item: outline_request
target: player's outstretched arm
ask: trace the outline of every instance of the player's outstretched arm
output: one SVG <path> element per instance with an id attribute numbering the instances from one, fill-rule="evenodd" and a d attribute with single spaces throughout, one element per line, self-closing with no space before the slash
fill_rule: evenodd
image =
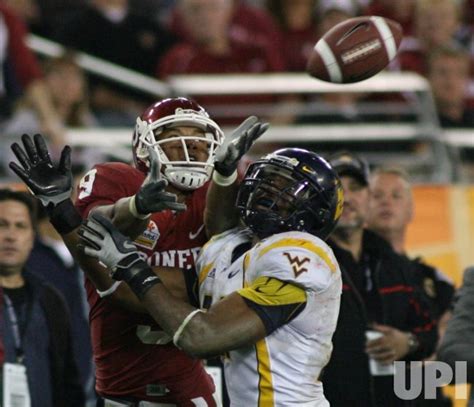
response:
<path id="1" fill-rule="evenodd" d="M 160 278 L 141 258 L 136 248 L 130 240 L 120 233 L 108 219 L 98 214 L 93 214 L 79 231 L 82 238 L 82 246 L 85 253 L 98 259 L 109 267 L 114 279 L 126 282 L 141 301 L 151 315 L 169 335 L 173 335 L 174 344 L 196 357 L 204 357 L 220 354 L 224 352 L 254 343 L 266 335 L 266 328 L 257 313 L 250 308 L 239 294 L 235 293 L 228 296 L 206 312 L 197 309 L 170 293 Z"/>
<path id="2" fill-rule="evenodd" d="M 13 143 L 11 148 L 19 163 L 10 162 L 9 166 L 23 181 L 35 197 L 39 199 L 45 208 L 51 222 L 62 238 L 72 255 L 98 290 L 105 293 L 115 282 L 110 276 L 106 268 L 99 264 L 97 260 L 84 255 L 76 249 L 80 241 L 77 231 L 82 222 L 82 218 L 71 201 L 72 184 L 71 161 L 71 150 L 69 146 L 64 146 L 59 164 L 56 166 L 52 163 L 48 149 L 44 139 L 41 135 L 37 134 L 32 138 L 24 133 L 22 137 L 22 147 L 17 143 Z M 132 311 L 145 312 L 145 308 L 137 301 L 136 297 L 127 286 L 122 284 L 110 298 L 118 304 Z"/>
<path id="3" fill-rule="evenodd" d="M 94 208 L 93 211 L 98 212 L 111 219 L 114 225 L 123 233 L 132 239 L 134 239 L 144 231 L 149 223 L 149 219 L 152 213 L 162 211 L 168 209 L 180 212 L 186 210 L 186 205 L 177 201 L 177 195 L 166 191 L 168 183 L 162 176 L 161 171 L 161 167 L 158 155 L 154 148 L 148 148 L 149 154 L 150 170 L 139 190 L 136 194 L 130 197 L 126 197 L 119 200 L 114 205 L 106 205 Z"/>
<path id="4" fill-rule="evenodd" d="M 237 173 L 237 167 L 240 160 L 250 149 L 257 139 L 267 131 L 269 124 L 260 122 L 258 118 L 254 116 L 250 116 L 237 128 L 229 135 L 225 139 L 222 145 L 217 149 L 215 157 L 213 178 L 207 194 L 206 206 L 204 214 L 204 218 L 207 234 L 209 238 L 216 234 L 221 233 L 238 225 L 239 219 L 239 215 L 235 205 L 238 190 Z"/>

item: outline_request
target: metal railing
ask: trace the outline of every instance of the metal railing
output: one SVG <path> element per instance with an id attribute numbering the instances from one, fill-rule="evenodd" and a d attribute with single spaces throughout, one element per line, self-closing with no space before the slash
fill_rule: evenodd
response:
<path id="1" fill-rule="evenodd" d="M 454 174 L 451 156 L 441 134 L 429 82 L 417 73 L 403 72 L 383 72 L 365 81 L 348 85 L 331 84 L 314 79 L 303 73 L 254 74 L 224 75 L 188 75 L 172 76 L 165 82 L 144 75 L 83 53 L 77 53 L 77 61 L 80 66 L 89 72 L 126 85 L 134 89 L 159 98 L 174 95 L 185 95 L 193 97 L 233 95 L 313 95 L 329 93 L 401 93 L 408 97 L 416 121 L 412 123 L 394 123 L 335 125 L 318 124 L 310 125 L 273 126 L 263 139 L 268 142 L 287 143 L 301 142 L 314 143 L 339 142 L 343 148 L 345 142 L 379 141 L 383 143 L 395 142 L 405 140 L 409 142 L 423 141 L 430 144 L 432 172 L 428 177 L 429 181 L 443 182 L 453 179 Z M 113 129 L 97 129 L 77 130 L 71 129 L 68 133 L 72 145 L 102 145 L 111 148 L 129 143 L 131 130 Z M 64 51 L 64 47 L 51 41 L 31 35 L 27 44 L 37 53 L 48 56 L 58 56 Z M 254 112 L 260 112 L 266 106 L 255 106 Z M 252 112 L 252 105 L 246 107 Z"/>

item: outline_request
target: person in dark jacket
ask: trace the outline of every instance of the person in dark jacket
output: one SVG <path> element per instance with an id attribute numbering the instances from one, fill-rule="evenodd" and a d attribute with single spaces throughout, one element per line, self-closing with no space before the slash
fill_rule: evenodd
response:
<path id="1" fill-rule="evenodd" d="M 394 250 L 401 255 L 407 256 L 406 247 L 406 238 L 408 226 L 413 219 L 414 207 L 411 185 L 408 174 L 400 168 L 392 167 L 380 167 L 371 173 L 370 187 L 371 193 L 369 212 L 367 222 L 368 228 L 377 233 L 390 243 Z M 425 296 L 431 308 L 433 316 L 438 322 L 439 335 L 441 339 L 450 316 L 450 311 L 455 289 L 452 281 L 438 269 L 426 263 L 419 258 L 409 258 L 415 271 L 415 281 Z"/>
<path id="2" fill-rule="evenodd" d="M 0 308 L 0 363 L 2 367 L 2 391 L 7 400 L 6 405 L 14 405 L 14 401 L 30 399 L 32 407 L 52 406 L 57 407 L 83 407 L 85 402 L 72 347 L 71 336 L 70 316 L 64 299 L 55 288 L 25 269 L 25 264 L 33 247 L 35 222 L 35 205 L 26 194 L 3 189 L 0 193 Z M 22 379 L 25 385 L 19 390 Z M 8 385 L 13 379 L 15 386 Z M 16 372 L 15 378 L 10 372 Z"/>
<path id="3" fill-rule="evenodd" d="M 393 383 L 394 375 L 393 362 L 404 360 L 422 360 L 434 351 L 437 338 L 437 332 L 428 307 L 415 287 L 410 262 L 396 253 L 384 239 L 364 227 L 368 213 L 369 195 L 369 172 L 367 162 L 353 155 L 343 152 L 332 157 L 329 161 L 340 177 L 344 190 L 344 206 L 342 215 L 328 243 L 333 250 L 340 265 L 343 281 L 343 291 L 337 328 L 333 338 L 333 354 L 322 376 L 325 394 L 332 406 L 376 406 L 385 407 L 411 405 L 395 396 Z"/>
<path id="4" fill-rule="evenodd" d="M 65 299 L 70 316 L 71 330 L 74 354 L 82 384 L 87 396 L 87 403 L 91 405 L 96 398 L 94 386 L 95 378 L 88 315 L 89 308 L 87 302 L 83 273 L 75 262 L 61 238 L 53 228 L 42 205 L 37 206 L 37 232 L 33 247 L 26 265 L 27 271 L 46 281 L 58 290 Z"/>

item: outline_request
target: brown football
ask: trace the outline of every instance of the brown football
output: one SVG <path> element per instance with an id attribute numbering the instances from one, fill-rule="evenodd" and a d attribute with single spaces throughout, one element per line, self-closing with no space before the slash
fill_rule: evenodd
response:
<path id="1" fill-rule="evenodd" d="M 404 33 L 399 23 L 386 18 L 375 16 L 365 16 L 346 20 L 340 23 L 327 32 L 316 44 L 311 53 L 307 63 L 307 72 L 315 78 L 334 83 L 351 83 L 360 81 L 371 77 L 385 68 L 396 55 Z"/>

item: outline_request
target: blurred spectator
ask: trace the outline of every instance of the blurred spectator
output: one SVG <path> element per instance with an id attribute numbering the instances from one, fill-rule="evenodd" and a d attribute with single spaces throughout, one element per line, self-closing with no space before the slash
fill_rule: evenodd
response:
<path id="1" fill-rule="evenodd" d="M 144 16 L 136 14 L 129 7 L 128 0 L 92 0 L 81 11 L 64 20 L 56 30 L 55 39 L 66 46 L 88 53 L 108 61 L 150 76 L 154 76 L 156 64 L 174 42 L 174 37 L 156 22 Z M 146 106 L 147 101 L 142 95 L 112 81 L 103 79 L 91 78 L 91 103 L 94 110 L 103 124 L 130 125 Z"/>
<path id="2" fill-rule="evenodd" d="M 279 55 L 273 54 L 265 42 L 259 42 L 254 39 L 250 40 L 248 35 L 242 35 L 239 31 L 231 30 L 232 6 L 232 0 L 180 0 L 178 4 L 180 14 L 182 17 L 184 26 L 190 34 L 190 40 L 174 46 L 163 58 L 159 66 L 158 76 L 165 77 L 175 74 L 194 73 L 213 73 L 217 74 L 246 72 L 255 73 L 280 71 L 284 68 Z"/>
<path id="3" fill-rule="evenodd" d="M 192 35 L 193 40 L 175 45 L 163 58 L 158 68 L 158 75 L 163 78 L 175 74 L 215 74 L 238 73 L 262 73 L 279 71 L 283 70 L 283 64 L 279 55 L 272 52 L 271 47 L 267 46 L 265 42 L 260 42 L 255 39 L 251 40 L 247 35 L 240 35 L 238 30 L 231 30 L 232 0 L 180 0 L 178 6 L 186 28 Z M 276 97 L 269 95 L 246 95 L 238 96 L 201 96 L 195 98 L 199 103 L 206 104 L 211 115 L 217 117 L 220 124 L 231 124 L 238 123 L 250 113 L 237 112 L 238 105 L 243 106 L 250 104 L 268 103 L 273 110 Z M 226 118 L 221 114 L 223 110 Z"/>
<path id="4" fill-rule="evenodd" d="M 76 63 L 72 54 L 68 54 L 48 61 L 44 64 L 44 81 L 47 90 L 51 97 L 52 105 L 56 109 L 61 127 L 87 127 L 97 125 L 97 121 L 89 109 L 89 102 L 86 77 L 83 71 Z M 18 105 L 11 119 L 6 122 L 3 131 L 5 135 L 19 136 L 24 133 L 43 133 L 47 130 L 42 127 L 42 123 L 37 112 L 32 107 L 29 99 L 23 98 Z M 76 164 L 82 164 L 88 167 L 102 161 L 104 157 L 96 147 L 75 148 L 73 159 Z M 12 152 L 8 148 L 4 157 L 12 156 Z M 5 164 L 11 159 L 5 158 Z"/>
<path id="5" fill-rule="evenodd" d="M 415 13 L 415 30 L 414 37 L 405 37 L 401 45 L 397 61 L 402 70 L 408 70 L 417 72 L 424 75 L 427 71 L 428 56 L 435 48 L 444 47 L 459 46 L 465 41 L 464 36 L 463 28 L 460 17 L 460 8 L 457 1 L 453 0 L 416 0 Z"/>
<path id="6" fill-rule="evenodd" d="M 61 23 L 62 19 L 78 11 L 85 4 L 87 0 L 1 0 L 12 8 L 28 27 L 31 32 L 49 38 L 57 25 Z"/>
<path id="7" fill-rule="evenodd" d="M 286 123 L 279 119 L 278 124 L 284 124 L 295 122 L 300 124 L 305 123 L 315 123 L 356 122 L 362 119 L 356 102 L 365 95 L 361 93 L 337 93 L 323 93 L 308 97 L 298 97 L 294 102 L 293 106 L 288 106 L 287 110 L 292 113 L 286 113 Z M 316 4 L 312 15 L 307 14 L 311 11 L 307 8 L 305 11 L 308 18 L 316 18 L 317 22 L 313 26 L 316 30 L 313 34 L 313 42 L 307 43 L 308 51 L 312 49 L 319 38 L 336 25 L 343 21 L 356 15 L 357 9 L 355 3 L 350 0 L 334 1 L 323 1 Z M 298 64 L 304 64 L 303 70 L 306 64 L 306 56 L 304 56 L 304 50 L 300 49 L 293 44 L 293 53 L 299 53 L 299 58 L 294 55 L 290 58 L 294 60 L 299 60 Z M 289 2 L 288 9 L 292 9 L 293 3 Z M 300 9 L 301 16 L 303 13 L 303 5 Z M 305 1 L 306 8 L 310 3 Z"/>
<path id="8" fill-rule="evenodd" d="M 328 242 L 335 254 L 341 269 L 343 281 L 343 291 L 337 328 L 333 338 L 334 351 L 322 377 L 325 395 L 332 406 L 340 407 L 355 406 L 402 406 L 411 404 L 397 398 L 394 392 L 393 361 L 423 358 L 432 354 L 435 347 L 437 336 L 435 326 L 429 315 L 429 309 L 416 292 L 409 261 L 395 252 L 388 243 L 372 232 L 364 228 L 369 209 L 369 168 L 365 161 L 349 153 L 343 152 L 331 157 L 329 161 L 340 177 L 344 190 L 344 208 L 340 219 Z"/>
<path id="9" fill-rule="evenodd" d="M 26 28 L 22 21 L 4 4 L 0 2 L 0 127 L 11 112 L 12 107 L 18 98 L 23 94 L 32 107 L 36 111 L 45 135 L 49 137 L 54 152 L 58 146 L 64 145 L 64 130 L 60 123 L 55 110 L 51 102 L 51 98 L 46 86 L 38 63 L 34 55 L 26 46 Z"/>
<path id="10" fill-rule="evenodd" d="M 474 127 L 474 110 L 467 106 L 466 96 L 469 80 L 469 56 L 466 52 L 456 48 L 442 47 L 434 50 L 430 55 L 428 62 L 428 78 L 430 82 L 436 105 L 441 126 L 445 128 L 460 127 Z"/>
<path id="11" fill-rule="evenodd" d="M 228 0 L 232 7 L 230 19 L 229 28 L 236 36 L 247 39 L 245 41 L 264 43 L 283 61 L 283 55 L 281 55 L 280 42 L 280 32 L 276 23 L 272 17 L 266 11 L 261 8 L 253 6 L 247 1 L 241 0 Z M 193 41 L 195 35 L 188 27 L 179 5 L 180 0 L 178 0 L 171 16 L 170 29 L 184 41 Z"/>
<path id="12" fill-rule="evenodd" d="M 372 174 L 370 181 L 370 197 L 369 214 L 367 222 L 369 229 L 377 233 L 390 243 L 395 251 L 409 260 L 413 267 L 415 283 L 423 294 L 430 307 L 432 315 L 437 323 L 439 340 L 443 337 L 447 323 L 451 315 L 450 310 L 454 294 L 454 286 L 440 270 L 425 263 L 420 258 L 410 259 L 407 255 L 405 245 L 408 226 L 413 219 L 414 211 L 414 205 L 410 181 L 407 173 L 401 169 L 385 167 L 376 169 Z M 447 406 L 449 402 L 440 389 L 437 389 L 436 400 L 417 400 L 417 406 Z M 437 354 L 433 354 L 429 359 L 435 360 Z"/>
<path id="13" fill-rule="evenodd" d="M 471 25 L 471 29 L 474 24 L 474 0 L 464 0 L 464 8 L 463 12 L 464 20 L 465 23 Z"/>
<path id="14" fill-rule="evenodd" d="M 85 390 L 89 403 L 95 401 L 95 392 L 94 387 L 95 383 L 92 358 L 92 350 L 88 317 L 88 308 L 84 283 L 84 275 L 75 262 L 60 236 L 51 224 L 42 206 L 38 204 L 38 213 L 37 235 L 35 239 L 33 248 L 27 262 L 26 267 L 30 272 L 46 281 L 57 289 L 65 298 L 71 317 L 71 327 L 73 351 L 82 385 Z"/>
<path id="15" fill-rule="evenodd" d="M 467 363 L 467 382 L 471 384 L 470 397 L 467 406 L 472 406 L 474 402 L 474 364 L 474 267 L 471 266 L 465 270 L 463 278 L 463 283 L 457 295 L 455 304 L 451 319 L 449 320 L 445 334 L 438 351 L 438 359 L 449 364 L 454 371 L 456 362 L 463 362 Z"/>
<path id="16" fill-rule="evenodd" d="M 357 1 L 353 0 L 319 0 L 317 8 L 317 13 L 319 21 L 318 24 L 319 37 L 323 36 L 328 31 L 336 25 L 343 21 L 358 15 L 359 9 Z"/>
<path id="17" fill-rule="evenodd" d="M 368 228 L 377 233 L 390 243 L 395 251 L 402 256 L 407 256 L 405 244 L 408 227 L 414 217 L 414 205 L 410 181 L 407 173 L 401 169 L 397 168 L 382 167 L 375 170 L 372 174 L 370 182 L 370 196 L 369 215 L 367 220 Z M 415 280 L 428 299 L 432 309 L 432 314 L 439 323 L 438 328 L 441 337 L 444 330 L 454 293 L 454 286 L 441 271 L 425 263 L 420 258 L 410 259 L 414 268 L 415 274 Z"/>
<path id="18" fill-rule="evenodd" d="M 29 395 L 32 407 L 54 406 L 59 407 L 84 407 L 84 395 L 80 383 L 72 346 L 70 318 L 63 296 L 50 285 L 30 272 L 24 265 L 33 247 L 35 224 L 35 207 L 30 197 L 23 193 L 0 190 L 0 292 L 2 308 L 0 330 L 0 340 L 3 350 L 1 364 L 8 363 L 15 365 L 17 372 L 16 376 L 10 376 L 10 383 L 14 382 L 14 386 L 10 385 L 10 389 L 3 387 L 3 395 L 10 394 L 4 406 L 15 406 L 22 397 Z M 27 393 L 18 394 L 22 377 L 26 382 Z M 19 375 L 18 370 L 26 366 L 26 374 Z"/>
<path id="19" fill-rule="evenodd" d="M 84 73 L 80 67 L 75 62 L 73 55 L 66 55 L 49 60 L 44 66 L 45 83 L 51 96 L 53 105 L 58 113 L 58 117 L 63 126 L 72 127 L 85 127 L 97 125 L 97 122 L 90 110 L 87 89 L 87 81 Z M 4 129 L 4 133 L 9 134 L 14 134 L 44 132 L 37 113 L 32 108 L 28 100 L 24 100 L 19 106 L 11 119 L 9 120 Z"/>
<path id="20" fill-rule="evenodd" d="M 267 0 L 267 8 L 279 24 L 280 32 L 282 54 L 285 59 L 286 71 L 305 72 L 307 60 L 315 44 L 318 36 L 317 32 L 316 11 L 317 0 Z"/>
<path id="21" fill-rule="evenodd" d="M 363 93 L 347 93 L 340 92 L 336 93 L 328 93 L 320 94 L 316 100 L 314 105 L 307 104 L 306 109 L 311 108 L 317 115 L 311 115 L 298 121 L 304 123 L 309 122 L 318 123 L 351 122 L 359 122 L 364 119 L 362 116 L 357 102 L 365 96 Z M 342 0 L 336 1 L 324 0 L 319 3 L 317 10 L 319 22 L 318 29 L 318 39 L 338 24 L 357 15 L 358 9 L 356 3 L 351 0 Z"/>
<path id="22" fill-rule="evenodd" d="M 3 2 L 15 12 L 18 17 L 20 17 L 30 30 L 32 30 L 32 26 L 40 23 L 41 16 L 40 13 L 40 9 L 38 5 L 37 0 L 3 0 Z"/>
<path id="23" fill-rule="evenodd" d="M 165 24 L 169 23 L 170 15 L 171 12 L 174 7 L 175 0 L 130 0 L 130 6 L 134 13 L 140 15 L 144 16 L 160 23 L 161 24 Z"/>
<path id="24" fill-rule="evenodd" d="M 401 24 L 405 36 L 413 35 L 414 28 L 415 0 L 374 0 L 364 9 L 364 15 L 372 15 L 379 16 L 391 19 Z"/>

